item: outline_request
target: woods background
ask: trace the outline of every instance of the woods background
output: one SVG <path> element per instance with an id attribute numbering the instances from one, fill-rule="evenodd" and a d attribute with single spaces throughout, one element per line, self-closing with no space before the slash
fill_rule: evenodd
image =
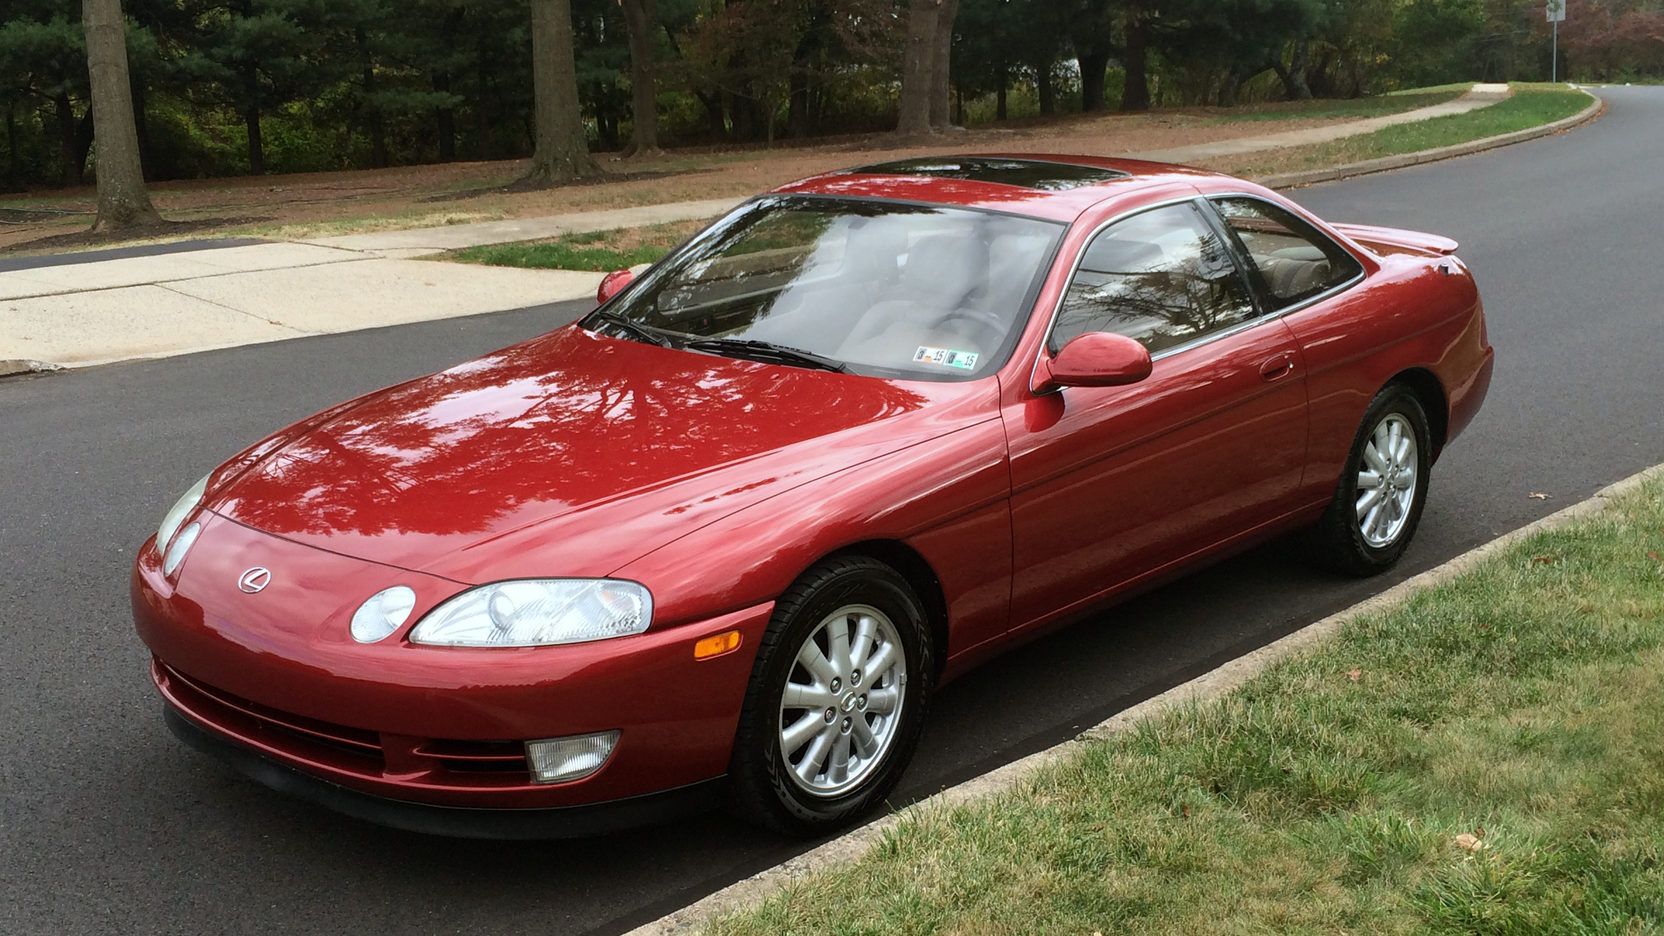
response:
<path id="1" fill-rule="evenodd" d="M 907 127 L 901 92 L 909 62 L 922 69 L 931 50 L 907 41 L 927 15 L 952 51 L 941 99 L 958 125 L 1074 112 L 1361 95 L 1454 81 L 1547 78 L 1550 52 L 1542 0 L 914 0 L 912 5 L 886 0 L 570 0 L 570 43 L 583 136 L 590 150 L 777 142 Z M 124 0 L 130 87 L 145 178 L 156 180 L 526 157 L 535 147 L 532 5 L 525 0 Z M 0 17 L 0 189 L 13 191 L 81 184 L 90 178 L 94 137 L 81 3 L 68 0 L 5 0 Z M 1561 76 L 1581 80 L 1646 80 L 1664 77 L 1664 0 L 1571 0 L 1560 38 Z"/>

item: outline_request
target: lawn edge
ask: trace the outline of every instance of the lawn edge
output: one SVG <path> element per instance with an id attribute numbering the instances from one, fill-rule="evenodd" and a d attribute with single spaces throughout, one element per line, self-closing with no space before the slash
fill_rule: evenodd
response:
<path id="1" fill-rule="evenodd" d="M 1339 166 L 1263 176 L 1252 180 L 1269 188 L 1283 190 L 1410 167 L 1460 157 L 1542 138 L 1569 130 L 1596 119 L 1604 113 L 1607 106 L 1605 101 L 1581 85 L 1573 89 L 1592 99 L 1590 104 L 1577 114 L 1544 124 L 1463 143 L 1352 163 Z"/>
<path id="2" fill-rule="evenodd" d="M 1163 715 L 1174 708 L 1227 695 L 1271 667 L 1332 637 L 1351 619 L 1395 607 L 1415 593 L 1453 579 L 1526 538 L 1606 511 L 1610 501 L 1632 492 L 1654 478 L 1664 477 L 1664 463 L 1642 470 L 1593 493 L 1590 497 L 1490 540 L 1376 594 L 1105 719 L 1072 738 L 944 790 L 706 896 L 685 907 L 628 931 L 625 936 L 669 936 L 688 933 L 723 915 L 751 907 L 800 878 L 856 860 L 891 829 L 914 814 L 943 809 L 1009 791 L 1031 773 L 1071 755 L 1084 744 L 1122 732 L 1135 725 Z"/>

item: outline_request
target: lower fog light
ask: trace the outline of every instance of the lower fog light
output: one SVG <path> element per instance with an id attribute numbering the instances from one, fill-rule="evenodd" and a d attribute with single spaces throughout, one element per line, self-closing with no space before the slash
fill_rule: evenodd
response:
<path id="1" fill-rule="evenodd" d="M 534 782 L 553 783 L 575 780 L 593 773 L 605 763 L 617 741 L 621 732 L 615 730 L 590 734 L 526 742 L 525 747 Z"/>

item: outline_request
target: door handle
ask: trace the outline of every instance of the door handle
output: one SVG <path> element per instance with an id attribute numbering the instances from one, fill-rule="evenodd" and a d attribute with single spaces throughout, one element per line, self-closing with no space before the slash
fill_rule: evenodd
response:
<path id="1" fill-rule="evenodd" d="M 1294 355 L 1290 352 L 1284 352 L 1264 362 L 1260 367 L 1260 374 L 1265 381 L 1273 381 L 1281 378 L 1293 372 L 1295 365 Z"/>

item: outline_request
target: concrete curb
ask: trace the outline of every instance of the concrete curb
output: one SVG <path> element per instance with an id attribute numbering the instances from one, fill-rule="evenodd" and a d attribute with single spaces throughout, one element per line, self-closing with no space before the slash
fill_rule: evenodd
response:
<path id="1" fill-rule="evenodd" d="M 1259 183 L 1271 189 L 1288 189 L 1363 175 L 1387 171 L 1469 155 L 1505 146 L 1537 139 L 1565 131 L 1597 118 L 1605 110 L 1606 102 L 1584 89 L 1577 89 L 1592 99 L 1592 103 L 1579 113 L 1547 124 L 1486 138 L 1434 149 L 1358 162 L 1341 166 L 1281 174 L 1254 179 Z"/>
<path id="2" fill-rule="evenodd" d="M 1235 690 L 1276 663 L 1292 658 L 1334 635 L 1352 618 L 1389 609 L 1418 591 L 1448 581 L 1528 537 L 1604 511 L 1611 499 L 1633 491 L 1653 478 L 1664 478 L 1664 465 L 1656 465 L 1602 489 L 1586 499 L 1476 547 L 1373 596 L 1114 715 L 1071 739 L 945 790 L 707 896 L 685 908 L 631 930 L 626 936 L 669 936 L 687 933 L 725 914 L 746 908 L 789 886 L 799 878 L 858 859 L 887 832 L 912 815 L 949 808 L 1011 790 L 1035 770 L 1070 756 L 1086 743 L 1113 735 L 1183 705 L 1219 698 Z"/>
<path id="3" fill-rule="evenodd" d="M 46 362 L 28 359 L 0 359 L 0 378 L 26 374 L 48 372 L 64 369 L 59 365 L 51 364 Z"/>

